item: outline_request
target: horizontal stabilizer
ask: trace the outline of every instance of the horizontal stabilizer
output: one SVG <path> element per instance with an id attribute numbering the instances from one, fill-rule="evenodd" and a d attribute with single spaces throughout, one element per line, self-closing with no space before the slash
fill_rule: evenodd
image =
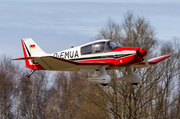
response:
<path id="1" fill-rule="evenodd" d="M 12 60 L 30 60 L 38 57 L 23 57 L 19 58 L 11 59 Z"/>

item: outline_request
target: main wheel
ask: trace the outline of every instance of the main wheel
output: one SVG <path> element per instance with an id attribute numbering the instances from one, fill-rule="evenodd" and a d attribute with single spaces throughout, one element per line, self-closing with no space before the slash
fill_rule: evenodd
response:
<path id="1" fill-rule="evenodd" d="M 101 83 L 102 86 L 107 86 L 108 84 Z"/>

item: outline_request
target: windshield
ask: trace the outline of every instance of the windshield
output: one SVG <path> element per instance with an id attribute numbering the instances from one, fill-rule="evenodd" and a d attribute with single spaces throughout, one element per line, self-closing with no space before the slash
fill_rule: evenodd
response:
<path id="1" fill-rule="evenodd" d="M 121 46 L 118 42 L 114 41 L 108 41 L 106 45 L 106 49 L 107 53 L 109 51 L 111 51 L 117 48 L 117 47 L 121 47 Z"/>
<path id="2" fill-rule="evenodd" d="M 97 42 L 99 43 L 94 43 L 93 46 L 94 53 L 101 52 L 105 51 L 104 50 L 105 42 Z"/>

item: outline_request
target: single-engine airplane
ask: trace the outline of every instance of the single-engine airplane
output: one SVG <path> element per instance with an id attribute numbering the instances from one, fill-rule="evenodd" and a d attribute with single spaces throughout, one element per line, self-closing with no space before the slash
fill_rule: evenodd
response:
<path id="1" fill-rule="evenodd" d="M 21 40 L 23 49 L 24 57 L 20 58 L 12 59 L 13 60 L 25 60 L 26 66 L 27 68 L 32 69 L 32 70 L 28 76 L 29 78 L 36 70 L 40 70 L 63 71 L 78 71 L 85 72 L 100 71 L 100 75 L 95 77 L 89 78 L 88 79 L 89 81 L 99 83 L 105 86 L 109 84 L 111 80 L 111 78 L 107 73 L 106 75 L 106 70 L 108 70 L 125 69 L 128 73 L 127 75 L 120 78 L 120 80 L 128 82 L 133 84 L 136 85 L 140 82 L 141 78 L 141 76 L 137 74 L 133 73 L 132 68 L 141 68 L 151 66 L 169 57 L 170 57 L 170 55 L 166 55 L 158 57 L 148 60 L 145 57 L 147 53 L 147 51 L 138 47 L 125 47 L 121 46 L 118 42 L 107 39 L 97 40 L 80 46 L 68 49 L 63 51 L 57 52 L 50 54 L 45 53 L 31 38 L 26 38 L 28 39 L 23 39 Z"/>

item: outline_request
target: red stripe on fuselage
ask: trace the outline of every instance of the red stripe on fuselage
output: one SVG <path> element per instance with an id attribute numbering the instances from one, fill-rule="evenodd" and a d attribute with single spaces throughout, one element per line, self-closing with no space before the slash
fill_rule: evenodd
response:
<path id="1" fill-rule="evenodd" d="M 139 56 L 135 54 L 136 55 L 132 55 L 116 59 L 114 58 L 99 59 L 84 60 L 78 61 L 76 62 L 81 62 L 86 63 L 86 62 L 90 63 L 88 62 L 95 63 L 101 63 L 99 62 L 103 63 L 101 62 L 108 63 L 112 63 L 115 65 L 113 66 L 122 65 L 130 65 L 141 62 L 142 61 L 140 56 L 139 58 Z"/>

